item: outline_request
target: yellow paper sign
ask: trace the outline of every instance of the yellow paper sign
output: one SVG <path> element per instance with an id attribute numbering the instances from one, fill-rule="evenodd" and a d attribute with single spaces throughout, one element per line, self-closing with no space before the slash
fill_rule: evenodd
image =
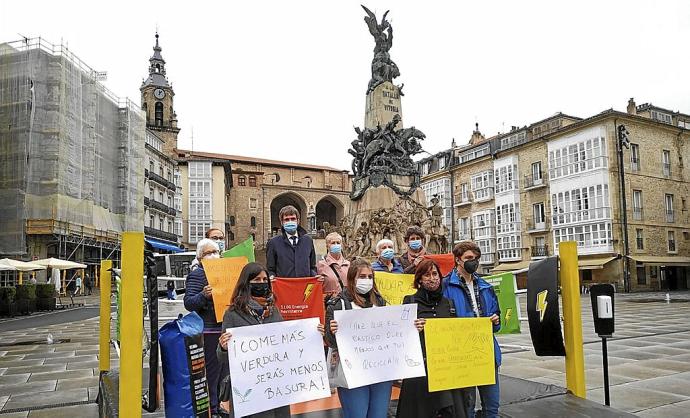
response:
<path id="1" fill-rule="evenodd" d="M 209 284 L 212 288 L 212 296 L 214 304 L 215 315 L 218 322 L 222 322 L 223 317 L 225 312 L 230 305 L 230 301 L 241 271 L 248 262 L 246 257 L 228 257 L 230 258 L 210 259 L 206 259 L 202 260 L 203 267 Z"/>
<path id="2" fill-rule="evenodd" d="M 410 274 L 399 274 L 386 272 L 374 271 L 374 278 L 377 288 L 384 299 L 389 305 L 401 305 L 403 300 L 404 296 L 414 294 L 417 290 L 413 287 L 414 275 Z"/>
<path id="3" fill-rule="evenodd" d="M 489 318 L 444 318 L 442 319 L 428 319 L 424 329 L 426 348 L 429 392 L 459 388 L 495 384 L 495 365 L 492 326 Z"/>

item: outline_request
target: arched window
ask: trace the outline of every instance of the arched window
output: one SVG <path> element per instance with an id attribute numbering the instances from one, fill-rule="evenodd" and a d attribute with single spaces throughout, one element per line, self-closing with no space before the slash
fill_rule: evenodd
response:
<path id="1" fill-rule="evenodd" d="M 246 186 L 246 177 L 244 175 L 240 175 L 239 177 L 238 175 L 238 185 L 241 186 Z"/>
<path id="2" fill-rule="evenodd" d="M 252 175 L 250 176 L 249 177 L 249 186 L 252 187 L 256 187 L 256 177 Z"/>
<path id="3" fill-rule="evenodd" d="M 160 72 L 160 64 L 156 64 L 155 68 L 155 72 L 158 73 Z"/>
<path id="4" fill-rule="evenodd" d="M 235 216 L 230 216 L 230 226 L 235 226 Z"/>
<path id="5" fill-rule="evenodd" d="M 256 217 L 252 216 L 250 221 L 251 227 L 255 228 L 256 226 Z"/>
<path id="6" fill-rule="evenodd" d="M 155 105 L 155 126 L 163 126 L 163 106 L 162 102 L 156 102 Z"/>
<path id="7" fill-rule="evenodd" d="M 307 189 L 311 187 L 312 179 L 310 176 L 306 176 L 304 179 Z"/>

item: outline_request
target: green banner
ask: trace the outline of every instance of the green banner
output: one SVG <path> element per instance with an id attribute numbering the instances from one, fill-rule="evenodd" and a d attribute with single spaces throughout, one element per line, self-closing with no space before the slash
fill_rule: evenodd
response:
<path id="1" fill-rule="evenodd" d="M 243 256 L 247 258 L 248 262 L 255 262 L 254 246 L 254 242 L 252 236 L 249 236 L 246 240 L 238 244 L 226 251 L 222 253 L 222 258 L 231 257 L 241 257 Z"/>
<path id="2" fill-rule="evenodd" d="M 492 285 L 497 295 L 501 312 L 500 318 L 501 322 L 501 328 L 498 334 L 509 334 L 520 333 L 520 323 L 518 313 L 517 298 L 515 292 L 515 279 L 513 273 L 509 272 L 482 278 Z"/>

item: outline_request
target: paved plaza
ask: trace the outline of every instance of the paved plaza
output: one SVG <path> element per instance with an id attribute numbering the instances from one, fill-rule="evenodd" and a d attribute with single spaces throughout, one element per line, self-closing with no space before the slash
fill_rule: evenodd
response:
<path id="1" fill-rule="evenodd" d="M 58 315 L 70 315 L 65 312 L 49 314 L 43 318 L 24 318 L 0 321 L 0 418 L 31 417 L 97 417 L 96 402 L 98 380 L 98 318 L 75 320 L 68 323 L 36 326 L 35 322 L 50 323 Z M 690 324 L 686 319 L 690 305 L 690 292 L 671 293 L 671 302 L 667 304 L 662 293 L 616 295 L 616 332 L 609 344 L 609 357 L 612 407 L 644 417 L 687 417 L 690 406 Z M 565 387 L 564 358 L 537 357 L 533 354 L 527 324 L 523 322 L 523 334 L 498 337 L 505 353 L 501 374 Z M 600 339 L 594 334 L 589 296 L 584 294 L 582 301 L 587 398 L 603 404 L 603 377 Z M 95 315 L 96 298 L 86 300 L 87 307 L 73 311 L 73 317 Z M 119 360 L 112 349 L 111 365 L 117 368 Z M 48 333 L 59 343 L 46 344 Z M 523 296 L 522 311 L 526 314 Z M 163 416 L 159 413 L 148 416 Z"/>

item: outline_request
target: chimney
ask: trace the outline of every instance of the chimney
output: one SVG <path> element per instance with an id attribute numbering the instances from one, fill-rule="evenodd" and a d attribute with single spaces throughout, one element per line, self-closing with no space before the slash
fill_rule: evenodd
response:
<path id="1" fill-rule="evenodd" d="M 635 115 L 637 114 L 636 105 L 634 99 L 635 98 L 630 98 L 628 102 L 627 109 L 627 113 L 631 115 Z"/>

